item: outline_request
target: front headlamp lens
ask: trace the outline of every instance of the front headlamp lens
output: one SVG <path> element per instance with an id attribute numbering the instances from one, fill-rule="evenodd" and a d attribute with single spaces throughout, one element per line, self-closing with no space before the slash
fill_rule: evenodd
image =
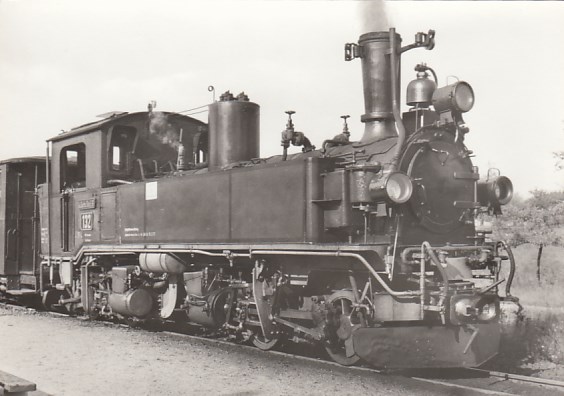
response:
<path id="1" fill-rule="evenodd" d="M 501 196 L 501 190 L 500 186 L 496 184 L 494 188 L 495 195 L 496 199 L 500 200 L 499 199 Z"/>
<path id="2" fill-rule="evenodd" d="M 499 189 L 499 194 L 498 198 L 499 204 L 504 205 L 510 202 L 512 198 L 513 194 L 513 187 L 512 183 L 510 179 L 504 176 L 499 176 L 495 182 L 496 190 Z M 496 194 L 497 196 L 497 191 Z"/>
<path id="3" fill-rule="evenodd" d="M 432 103 L 435 109 L 438 113 L 453 112 L 463 113 L 469 111 L 473 107 L 475 100 L 473 89 L 469 84 L 463 81 L 460 81 L 453 84 L 436 89 L 433 94 L 432 99 Z"/>
<path id="4" fill-rule="evenodd" d="M 454 85 L 453 103 L 456 108 L 461 112 L 466 112 L 473 108 L 474 102 L 474 94 L 472 89 L 470 85 L 465 82 L 460 82 Z"/>
<path id="5" fill-rule="evenodd" d="M 504 176 L 499 176 L 489 180 L 480 180 L 478 183 L 478 201 L 484 206 L 494 206 L 505 205 L 511 201 L 513 194 L 513 186 L 511 180 Z"/>

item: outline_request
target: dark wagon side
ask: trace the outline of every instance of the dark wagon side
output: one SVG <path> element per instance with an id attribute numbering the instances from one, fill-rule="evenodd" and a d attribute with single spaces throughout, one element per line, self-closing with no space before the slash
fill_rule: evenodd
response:
<path id="1" fill-rule="evenodd" d="M 39 219 L 38 206 L 36 198 L 36 186 L 45 182 L 45 169 L 46 163 L 44 157 L 22 157 L 0 161 L 0 290 L 14 295 L 31 294 L 36 294 L 39 286 Z"/>

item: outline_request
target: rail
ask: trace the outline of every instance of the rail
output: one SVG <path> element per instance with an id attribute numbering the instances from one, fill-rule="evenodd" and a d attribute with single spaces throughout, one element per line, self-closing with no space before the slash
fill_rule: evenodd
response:
<path id="1" fill-rule="evenodd" d="M 560 388 L 564 388 L 564 381 L 555 380 L 543 378 L 521 375 L 509 373 L 500 372 L 496 371 L 490 371 L 481 369 L 473 368 L 468 368 L 467 370 L 479 373 L 487 374 L 490 377 L 502 378 L 506 380 L 514 380 L 544 385 L 548 385 Z"/>

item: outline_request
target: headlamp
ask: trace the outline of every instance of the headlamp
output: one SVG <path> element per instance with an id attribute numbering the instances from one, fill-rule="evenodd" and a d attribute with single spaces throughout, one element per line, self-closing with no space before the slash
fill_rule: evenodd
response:
<path id="1" fill-rule="evenodd" d="M 392 172 L 390 174 L 372 179 L 369 186 L 370 196 L 373 201 L 379 202 L 386 201 L 399 204 L 407 202 L 411 197 L 413 190 L 413 185 L 409 176 L 401 172 Z"/>
<path id="2" fill-rule="evenodd" d="M 513 186 L 511 180 L 504 176 L 498 176 L 490 179 L 478 181 L 477 192 L 478 200 L 482 206 L 490 207 L 494 208 L 494 211 L 499 210 L 500 205 L 505 205 L 511 201 L 513 194 Z"/>
<path id="3" fill-rule="evenodd" d="M 444 113 L 442 112 L 452 111 L 460 113 L 464 113 L 472 109 L 475 101 L 474 93 L 472 87 L 467 83 L 463 81 L 460 81 L 450 85 L 436 89 L 433 94 L 432 103 L 435 109 L 439 113 Z"/>

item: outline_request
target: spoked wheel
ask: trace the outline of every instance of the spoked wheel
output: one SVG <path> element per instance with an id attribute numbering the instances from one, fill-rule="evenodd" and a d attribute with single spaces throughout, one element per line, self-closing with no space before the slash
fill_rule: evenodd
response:
<path id="1" fill-rule="evenodd" d="M 49 311 L 53 311 L 63 313 L 67 313 L 66 307 L 59 302 L 63 299 L 68 298 L 68 292 L 65 290 L 52 289 L 47 291 L 43 294 L 42 301 L 44 308 Z"/>
<path id="2" fill-rule="evenodd" d="M 282 338 L 278 335 L 274 336 L 269 339 L 266 339 L 263 334 L 262 329 L 259 328 L 257 332 L 253 335 L 251 340 L 254 346 L 262 350 L 267 351 L 272 349 L 281 344 Z"/>
<path id="3" fill-rule="evenodd" d="M 349 366 L 356 364 L 360 359 L 354 350 L 352 334 L 354 329 L 360 324 L 360 320 L 358 316 L 358 312 L 354 312 L 352 307 L 354 298 L 352 292 L 340 290 L 331 295 L 327 301 L 330 311 L 327 317 L 326 333 L 328 338 L 325 348 L 330 357 L 336 362 L 342 365 Z"/>
<path id="4" fill-rule="evenodd" d="M 271 332 L 268 338 L 264 336 L 264 331 L 262 326 L 252 327 L 253 334 L 250 339 L 253 345 L 262 350 L 267 351 L 272 349 L 280 345 L 283 341 L 283 337 L 280 332 L 276 331 L 277 327 L 270 324 L 271 326 L 270 330 Z M 259 316 L 257 315 L 251 318 L 260 322 Z"/>
<path id="5" fill-rule="evenodd" d="M 251 319 L 259 322 L 260 324 L 254 333 L 251 340 L 253 344 L 258 348 L 266 351 L 271 349 L 278 345 L 281 340 L 280 334 L 277 330 L 277 326 L 270 319 L 272 312 L 272 305 L 273 297 L 271 284 L 273 279 L 266 279 L 259 275 L 261 271 L 256 267 L 253 271 L 253 293 L 255 300 L 256 316 Z"/>

